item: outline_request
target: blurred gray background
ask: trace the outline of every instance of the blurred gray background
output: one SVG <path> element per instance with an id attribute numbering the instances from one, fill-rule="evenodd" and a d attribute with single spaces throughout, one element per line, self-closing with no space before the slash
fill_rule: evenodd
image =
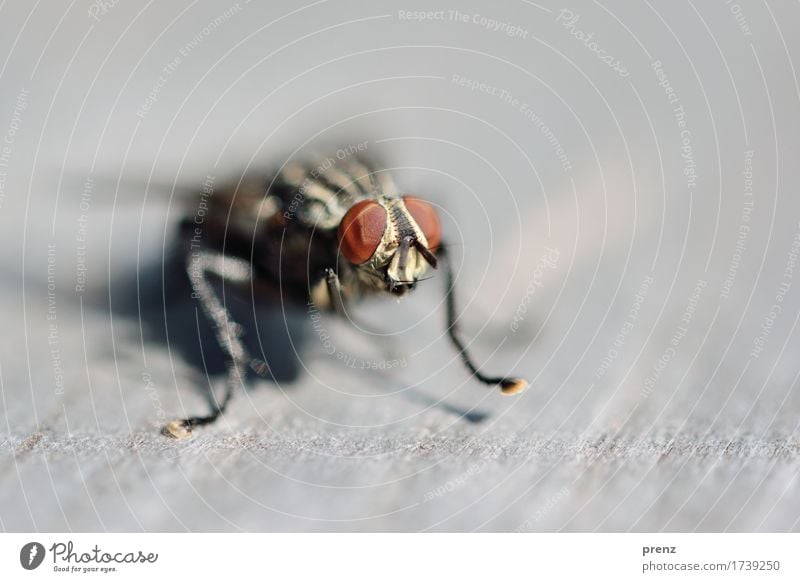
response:
<path id="1" fill-rule="evenodd" d="M 799 446 L 800 188 L 800 90 L 795 67 L 800 53 L 800 6 L 795 2 L 545 3 L 316 1 L 312 3 L 45 1 L 0 4 L 0 411 L 0 528 L 11 531 L 351 531 L 355 530 L 652 531 L 779 531 L 800 529 Z M 443 335 L 442 280 L 436 276 L 403 301 L 372 301 L 356 308 L 364 329 L 327 317 L 322 320 L 339 357 L 329 355 L 306 314 L 263 305 L 247 336 L 284 374 L 277 382 L 256 380 L 239 392 L 224 419 L 185 442 L 168 441 L 157 432 L 167 419 L 205 411 L 220 359 L 186 295 L 170 248 L 186 197 L 212 175 L 216 185 L 247 170 L 264 171 L 316 143 L 361 144 L 393 170 L 401 187 L 440 204 L 457 259 L 461 326 L 488 372 L 524 374 L 533 386 L 521 396 L 507 399 L 469 379 Z M 380 362 L 388 349 L 403 363 L 392 370 L 363 371 L 344 362 Z M 247 295 L 230 299 L 249 313 Z"/>

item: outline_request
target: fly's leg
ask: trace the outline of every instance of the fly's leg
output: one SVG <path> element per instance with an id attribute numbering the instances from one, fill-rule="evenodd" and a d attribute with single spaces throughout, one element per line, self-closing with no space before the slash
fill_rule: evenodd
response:
<path id="1" fill-rule="evenodd" d="M 258 373 L 263 375 L 267 365 L 262 361 L 251 359 L 241 339 L 242 327 L 234 321 L 209 282 L 209 275 L 214 275 L 229 283 L 243 283 L 251 280 L 251 265 L 244 260 L 228 257 L 216 252 L 202 251 L 190 255 L 187 265 L 187 269 L 193 292 L 193 297 L 198 299 L 203 312 L 215 329 L 216 340 L 224 352 L 227 360 L 227 374 L 224 397 L 220 402 L 214 396 L 214 405 L 210 414 L 203 416 L 195 416 L 170 422 L 163 430 L 164 434 L 180 439 L 192 437 L 192 428 L 214 423 L 225 410 L 232 397 L 234 389 L 242 384 L 248 364 Z"/>
<path id="2" fill-rule="evenodd" d="M 521 378 L 497 377 L 484 375 L 475 364 L 469 354 L 463 341 L 459 336 L 459 332 L 457 324 L 457 315 L 454 286 L 455 282 L 451 259 L 446 248 L 442 245 L 437 254 L 444 264 L 445 277 L 447 286 L 446 295 L 447 325 L 447 332 L 451 341 L 459 353 L 462 361 L 476 379 L 489 386 L 499 386 L 503 395 L 512 395 L 520 393 L 528 387 L 528 382 Z"/>

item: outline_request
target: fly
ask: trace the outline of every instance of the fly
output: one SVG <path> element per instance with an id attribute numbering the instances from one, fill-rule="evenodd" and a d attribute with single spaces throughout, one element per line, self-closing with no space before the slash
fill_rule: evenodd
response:
<path id="1" fill-rule="evenodd" d="M 211 424 L 223 414 L 235 389 L 242 382 L 249 367 L 262 376 L 268 372 L 269 364 L 250 356 L 241 339 L 243 330 L 232 318 L 212 286 L 212 277 L 233 284 L 251 284 L 253 289 L 265 294 L 282 292 L 284 298 L 314 304 L 318 309 L 343 314 L 346 305 L 375 294 L 402 296 L 411 291 L 430 270 L 442 267 L 445 276 L 447 333 L 465 366 L 478 381 L 489 386 L 498 386 L 503 395 L 518 394 L 529 385 L 521 378 L 484 375 L 469 355 L 457 329 L 453 271 L 438 215 L 431 203 L 412 195 L 400 194 L 390 175 L 344 149 L 334 156 L 287 163 L 269 179 L 247 176 L 237 183 L 218 192 L 204 188 L 202 220 L 188 216 L 181 222 L 181 235 L 186 245 L 187 257 L 186 266 L 194 297 L 214 328 L 216 339 L 226 358 L 228 371 L 224 395 L 207 415 L 174 420 L 164 428 L 164 433 L 175 438 L 189 438 L 195 427 Z"/>

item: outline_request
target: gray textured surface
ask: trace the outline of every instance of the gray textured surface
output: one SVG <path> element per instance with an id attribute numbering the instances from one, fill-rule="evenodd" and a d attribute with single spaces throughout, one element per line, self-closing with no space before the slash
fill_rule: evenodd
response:
<path id="1" fill-rule="evenodd" d="M 118 4 L 89 18 L 92 4 L 46 2 L 0 6 L 0 139 L 8 138 L 0 179 L 0 306 L 4 331 L 0 336 L 0 528 L 7 530 L 712 530 L 800 530 L 798 361 L 800 292 L 793 242 L 800 232 L 800 91 L 796 75 L 800 6 L 726 3 L 619 6 L 578 1 L 568 7 L 579 18 L 566 28 L 558 10 L 525 2 L 458 4 L 469 20 L 404 21 L 397 11 L 423 8 L 376 2 L 320 2 L 312 6 L 206 3 Z M 181 205 L 169 193 L 266 164 L 318 138 L 341 143 L 365 141 L 394 168 L 401 185 L 444 206 L 447 232 L 458 247 L 463 326 L 485 368 L 528 375 L 534 386 L 521 397 L 504 399 L 468 380 L 441 333 L 441 282 L 436 278 L 403 302 L 370 303 L 357 309 L 367 333 L 328 318 L 323 323 L 337 350 L 360 361 L 381 361 L 387 350 L 372 334 L 392 333 L 391 351 L 408 364 L 395 370 L 364 372 L 327 355 L 306 314 L 259 307 L 259 323 L 247 335 L 293 381 L 255 382 L 240 393 L 223 421 L 184 443 L 168 442 L 157 433 L 164 419 L 204 410 L 208 381 L 196 348 L 198 335 L 191 304 L 171 285 L 164 333 L 159 267 Z M 605 65 L 574 35 L 581 29 L 626 66 L 625 78 Z M 516 37 L 471 20 L 476 13 L 521 27 Z M 679 102 L 671 104 L 652 64 L 659 61 Z M 495 94 L 458 85 L 453 74 L 498 88 Z M 85 260 L 86 288 L 76 293 L 79 260 Z M 752 197 L 742 173 L 752 159 Z M 230 299 L 247 313 L 247 295 Z M 684 129 L 672 109 L 685 108 Z M 147 95 L 161 84 L 146 112 Z"/>

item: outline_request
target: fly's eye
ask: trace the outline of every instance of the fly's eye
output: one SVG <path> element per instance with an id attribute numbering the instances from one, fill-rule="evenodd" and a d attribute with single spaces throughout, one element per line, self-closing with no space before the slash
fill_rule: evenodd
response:
<path id="1" fill-rule="evenodd" d="M 420 228 L 427 239 L 429 250 L 434 251 L 438 248 L 441 242 L 441 224 L 437 212 L 431 204 L 421 199 L 406 195 L 403 199 L 405 206 Z"/>
<path id="2" fill-rule="evenodd" d="M 387 213 L 384 207 L 372 200 L 364 200 L 351 207 L 341 220 L 338 231 L 338 235 L 341 251 L 344 256 L 349 262 L 357 265 L 368 261 L 375 252 L 383 237 L 387 224 Z"/>

